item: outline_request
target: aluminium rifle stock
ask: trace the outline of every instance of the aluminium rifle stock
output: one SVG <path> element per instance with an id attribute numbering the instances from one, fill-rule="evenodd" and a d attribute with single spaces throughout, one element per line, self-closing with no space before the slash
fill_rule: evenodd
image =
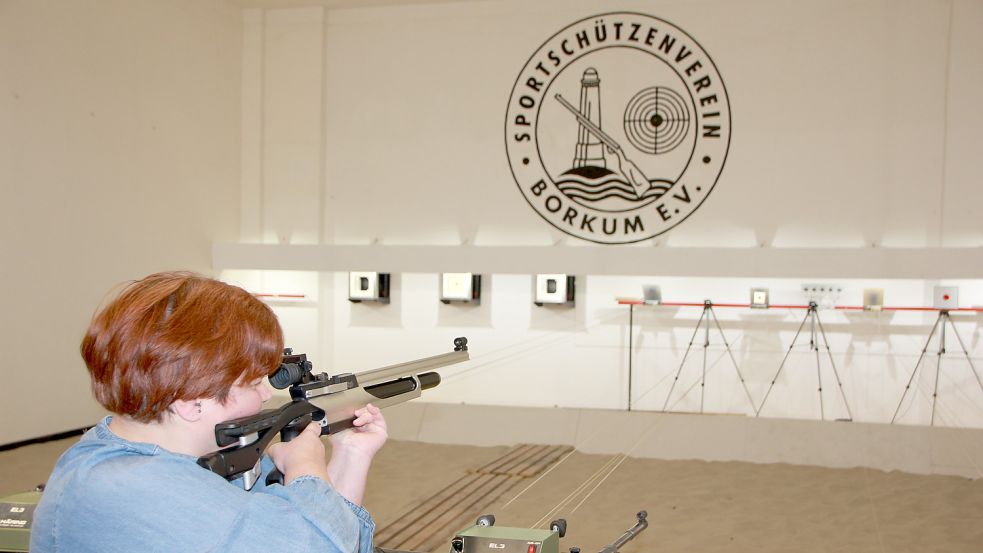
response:
<path id="1" fill-rule="evenodd" d="M 225 448 L 199 458 L 198 464 L 231 481 L 241 479 L 244 488 L 248 490 L 254 486 L 261 472 L 260 464 L 263 453 L 279 432 L 282 441 L 290 441 L 312 422 L 320 424 L 322 436 L 352 428 L 354 419 L 354 411 L 370 403 L 382 408 L 398 404 L 420 396 L 423 390 L 435 387 L 441 382 L 436 369 L 468 360 L 467 338 L 455 338 L 453 352 L 385 367 L 356 374 L 348 373 L 330 376 L 326 373 L 314 374 L 305 354 L 294 354 L 288 348 L 276 373 L 268 379 L 278 389 L 288 388 L 292 401 L 280 407 L 264 410 L 254 415 L 217 424 L 215 428 L 216 444 Z M 282 475 L 276 469 L 267 477 L 267 483 L 282 483 Z"/>

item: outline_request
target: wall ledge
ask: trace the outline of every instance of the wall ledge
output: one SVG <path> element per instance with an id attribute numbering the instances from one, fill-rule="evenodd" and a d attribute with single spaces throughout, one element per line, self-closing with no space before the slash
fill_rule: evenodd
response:
<path id="1" fill-rule="evenodd" d="M 983 248 L 775 248 L 721 248 L 617 246 L 504 246 L 342 245 L 297 245 L 214 243 L 212 247 L 212 265 L 214 269 L 289 270 L 339 272 L 365 270 L 398 273 L 472 272 L 486 274 L 517 274 L 558 273 L 590 275 L 796 278 L 960 279 L 983 278 Z"/>
<path id="2" fill-rule="evenodd" d="M 591 454 L 626 454 L 632 457 L 671 460 L 733 461 L 756 463 L 781 463 L 842 469 L 860 467 L 917 474 L 958 476 L 974 479 L 983 479 L 983 429 L 745 417 L 730 415 L 671 414 L 646 411 L 624 411 L 568 408 L 548 408 L 435 403 L 419 401 L 394 406 L 386 410 L 390 438 L 428 443 L 486 446 L 509 446 L 525 443 L 574 446 L 579 452 Z"/>

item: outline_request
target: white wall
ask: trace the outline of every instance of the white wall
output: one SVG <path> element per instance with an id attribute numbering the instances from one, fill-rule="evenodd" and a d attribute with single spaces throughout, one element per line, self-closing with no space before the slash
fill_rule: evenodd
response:
<path id="1" fill-rule="evenodd" d="M 980 129 L 983 124 L 983 111 L 966 107 L 979 99 L 983 88 L 983 64 L 980 59 L 983 40 L 978 31 L 983 22 L 983 3 L 970 1 L 953 2 L 949 54 L 947 97 L 949 101 L 946 112 L 946 154 L 942 231 L 947 243 L 954 245 L 979 245 L 983 239 L 983 225 L 979 200 L 980 188 L 979 156 L 981 149 Z"/>
<path id="2" fill-rule="evenodd" d="M 94 424 L 102 412 L 89 393 L 89 380 L 77 348 L 92 313 L 115 284 L 160 270 L 187 269 L 209 273 L 211 242 L 238 238 L 240 205 L 241 10 L 230 2 L 154 1 L 39 2 L 0 1 L 0 194 L 3 261 L 0 282 L 5 295 L 0 323 L 0 349 L 3 353 L 1 407 L 6 422 L 0 430 L 0 444 Z"/>
<path id="3" fill-rule="evenodd" d="M 875 243 L 886 246 L 982 245 L 981 225 L 951 197 L 982 199 L 965 168 L 973 163 L 964 152 L 979 143 L 968 130 L 980 121 L 972 98 L 979 93 L 979 39 L 970 22 L 981 15 L 979 2 L 770 2 L 629 2 L 618 9 L 640 11 L 666 19 L 693 35 L 711 55 L 727 84 L 734 121 L 731 151 L 719 185 L 696 214 L 663 238 L 675 246 L 854 246 Z M 476 233 L 475 242 L 529 244 L 549 233 L 547 224 L 515 198 L 518 193 L 504 157 L 503 126 L 508 95 L 525 60 L 553 33 L 581 18 L 613 9 L 609 3 L 521 2 L 498 1 L 329 11 L 327 15 L 325 77 L 329 221 L 338 242 L 361 243 L 373 237 L 384 243 L 454 242 L 462 230 Z M 942 236 L 942 201 L 950 202 Z"/>
<path id="4" fill-rule="evenodd" d="M 657 240 L 670 246 L 883 247 L 982 246 L 983 235 L 976 205 L 982 199 L 973 168 L 982 116 L 973 106 L 983 87 L 979 55 L 983 42 L 976 30 L 983 8 L 975 1 L 899 2 L 878 0 L 831 2 L 761 0 L 736 2 L 628 2 L 623 8 L 662 17 L 693 35 L 709 52 L 726 82 L 734 120 L 732 146 L 719 185 L 693 217 Z M 508 95 L 523 63 L 549 35 L 577 20 L 612 8 L 604 2 L 521 2 L 501 0 L 338 9 L 319 7 L 247 10 L 244 97 L 252 99 L 244 114 L 246 151 L 259 154 L 246 165 L 257 200 L 246 211 L 264 230 L 244 232 L 243 240 L 272 243 L 419 244 L 550 244 L 563 237 L 520 201 L 501 146 Z"/>
<path id="5" fill-rule="evenodd" d="M 861 1 L 706 1 L 696 2 L 628 2 L 617 9 L 647 13 L 670 21 L 694 36 L 713 57 L 730 94 L 734 133 L 729 157 L 718 186 L 695 215 L 656 241 L 671 247 L 972 247 L 966 255 L 977 255 L 983 239 L 976 165 L 982 114 L 974 105 L 983 92 L 982 4 L 969 0 L 927 2 Z M 578 245 L 542 221 L 522 199 L 510 173 L 502 144 L 507 96 L 525 60 L 552 34 L 578 19 L 612 10 L 608 3 L 487 1 L 349 8 L 247 9 L 246 42 L 259 45 L 244 55 L 244 68 L 262 66 L 255 79 L 244 81 L 244 97 L 258 98 L 252 110 L 246 105 L 243 120 L 285 109 L 302 129 L 279 139 L 263 128 L 244 126 L 244 143 L 263 143 L 263 160 L 320 143 L 320 158 L 301 156 L 299 170 L 281 164 L 276 174 L 246 165 L 266 200 L 244 214 L 260 231 L 243 234 L 243 240 L 271 243 L 384 244 Z M 430 401 L 516 405 L 621 408 L 627 404 L 627 308 L 614 305 L 614 296 L 638 296 L 642 283 L 659 282 L 676 301 L 746 301 L 751 286 L 771 287 L 774 302 L 801 303 L 798 280 L 578 276 L 578 307 L 564 311 L 532 307 L 529 275 L 485 274 L 485 301 L 478 307 L 441 305 L 437 300 L 438 274 L 394 274 L 394 298 L 389 306 L 347 303 L 345 274 L 230 271 L 225 275 L 265 292 L 307 293 L 307 305 L 278 306 L 290 340 L 326 370 L 356 371 L 445 351 L 455 335 L 471 336 L 474 361 L 462 370 L 447 370 L 444 385 L 427 395 Z M 890 418 L 934 321 L 934 315 L 823 312 L 834 357 L 856 420 L 884 422 Z M 640 310 L 634 337 L 634 406 L 643 409 L 660 409 L 700 312 L 698 308 Z M 802 318 L 802 311 L 721 311 L 717 312 L 756 402 L 760 402 Z M 819 418 L 813 361 L 794 352 L 762 416 Z M 983 427 L 983 396 L 965 362 L 953 362 L 943 371 L 938 424 Z M 860 304 L 863 287 L 884 287 L 888 305 L 929 304 L 934 280 L 865 281 L 840 279 L 846 304 Z M 711 362 L 707 407 L 714 412 L 742 412 L 747 402 L 717 348 Z M 957 326 L 973 355 L 980 355 L 979 316 L 962 315 Z M 830 369 L 823 360 L 827 418 L 843 417 Z M 964 305 L 983 305 L 980 280 L 962 281 Z M 923 394 L 902 421 L 913 425 L 929 422 Z M 296 102 L 274 71 L 303 76 Z M 698 409 L 698 395 L 690 394 L 676 408 Z M 932 387 L 934 361 L 918 385 Z M 323 161 L 319 185 L 308 166 Z M 320 90 L 320 104 L 311 104 L 308 94 Z"/>

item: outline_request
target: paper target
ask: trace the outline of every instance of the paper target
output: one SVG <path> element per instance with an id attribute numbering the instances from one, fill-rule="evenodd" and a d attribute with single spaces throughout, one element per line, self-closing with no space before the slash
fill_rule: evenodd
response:
<path id="1" fill-rule="evenodd" d="M 629 141 L 642 152 L 653 154 L 664 154 L 678 147 L 685 140 L 689 128 L 690 114 L 685 100 L 680 94 L 667 87 L 656 86 L 642 89 L 629 102 L 624 113 L 624 129 Z"/>

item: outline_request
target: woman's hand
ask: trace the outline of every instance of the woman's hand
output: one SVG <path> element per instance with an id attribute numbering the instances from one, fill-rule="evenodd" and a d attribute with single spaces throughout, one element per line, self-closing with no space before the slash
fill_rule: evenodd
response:
<path id="1" fill-rule="evenodd" d="M 366 457 L 370 461 L 383 445 L 388 437 L 386 422 L 380 409 L 369 403 L 364 407 L 355 411 L 354 428 L 330 436 L 329 441 L 332 447 L 333 457 L 336 453 L 353 454 Z"/>
<path id="2" fill-rule="evenodd" d="M 285 484 L 300 476 L 309 475 L 328 481 L 327 465 L 324 445 L 320 438 L 320 426 L 312 421 L 302 432 L 289 442 L 280 442 L 272 445 L 266 450 L 272 461 L 283 474 Z"/>
<path id="3" fill-rule="evenodd" d="M 367 475 L 372 459 L 388 438 L 386 422 L 379 409 L 370 404 L 355 411 L 354 428 L 330 436 L 329 440 L 332 446 L 331 458 L 328 468 L 331 483 L 339 493 L 353 503 L 361 505 L 364 494 Z"/>

